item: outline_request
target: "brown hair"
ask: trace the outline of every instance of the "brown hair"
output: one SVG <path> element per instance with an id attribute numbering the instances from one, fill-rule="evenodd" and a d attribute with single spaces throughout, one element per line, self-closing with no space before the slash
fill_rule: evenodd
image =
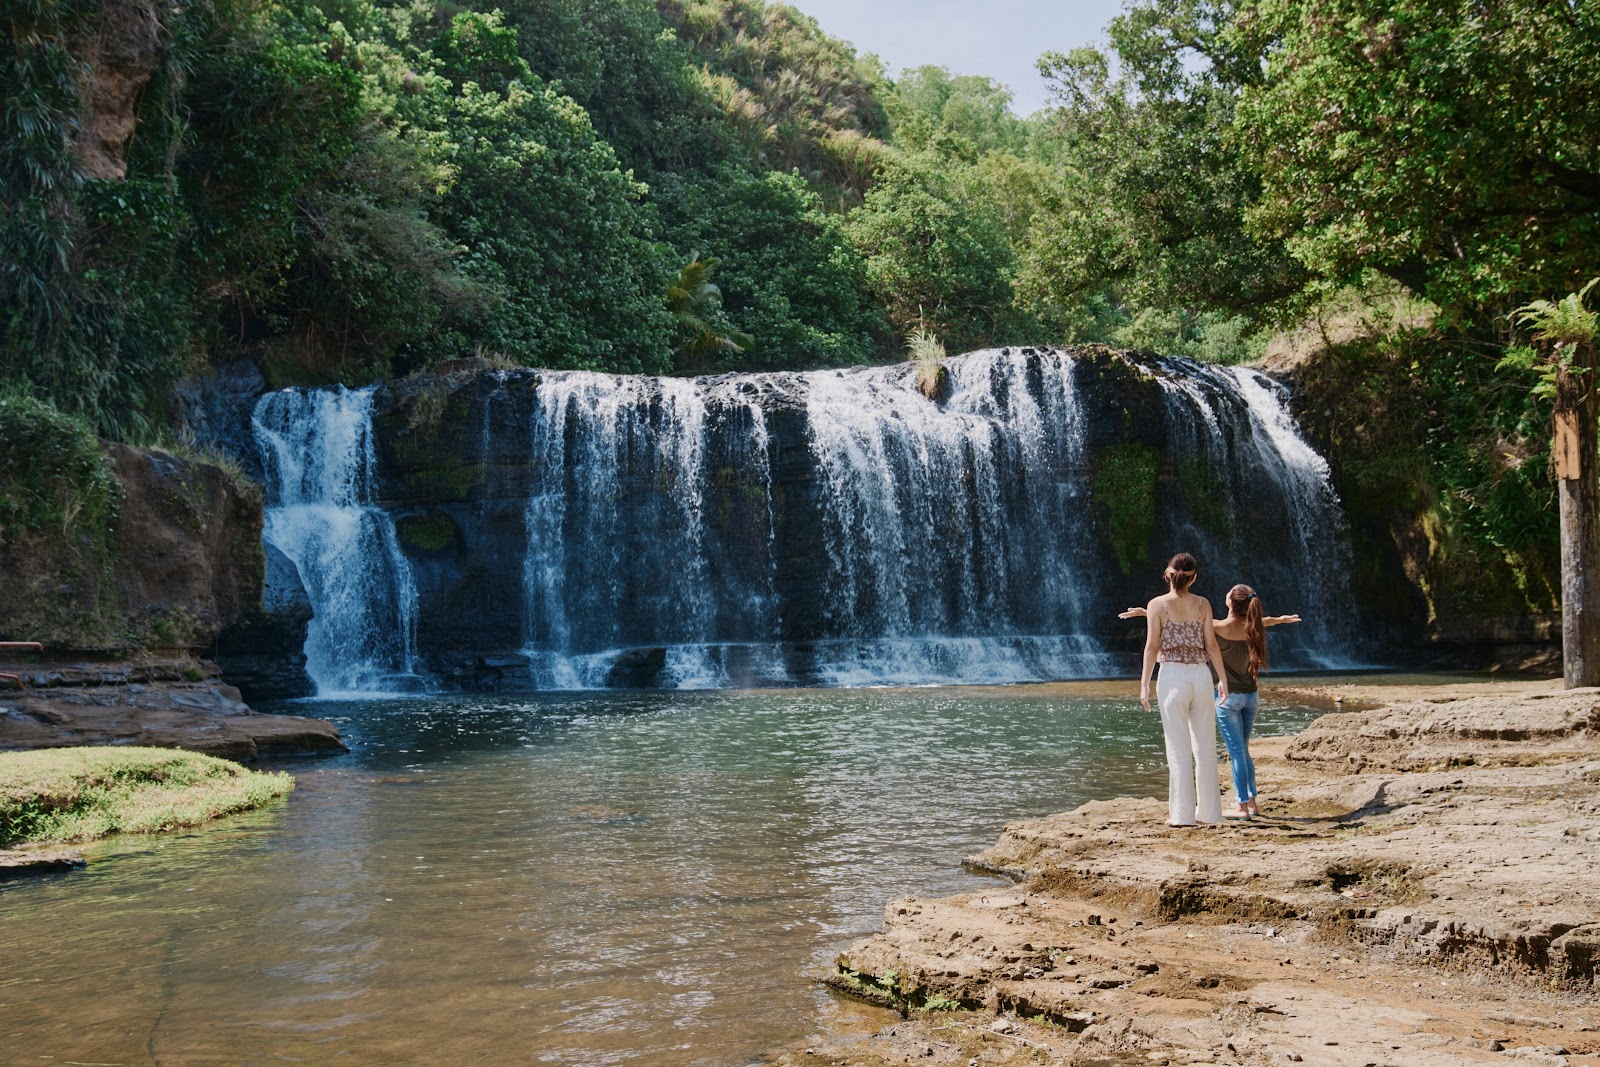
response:
<path id="1" fill-rule="evenodd" d="M 1245 638 L 1249 653 L 1249 671 L 1253 677 L 1268 666 L 1263 615 L 1260 599 L 1254 590 L 1246 585 L 1241 584 L 1233 586 L 1226 597 L 1230 616 L 1242 619 L 1245 625 Z"/>
<path id="2" fill-rule="evenodd" d="M 1164 578 L 1172 589 L 1179 592 L 1186 591 L 1195 579 L 1197 571 L 1197 562 L 1191 554 L 1184 552 L 1171 557 L 1164 574 Z"/>

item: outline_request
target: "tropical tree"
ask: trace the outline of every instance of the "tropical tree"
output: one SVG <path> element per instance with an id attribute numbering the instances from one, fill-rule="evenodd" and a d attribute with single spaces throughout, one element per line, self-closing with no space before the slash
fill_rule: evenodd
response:
<path id="1" fill-rule="evenodd" d="M 1261 77 L 1260 53 L 1234 30 L 1239 5 L 1227 0 L 1133 0 L 1108 29 L 1110 50 L 1086 48 L 1044 55 L 1038 63 L 1055 99 L 1038 146 L 1062 172 L 1058 207 L 1035 220 L 1017 285 L 1025 297 L 1060 309 L 1091 305 L 1104 295 L 1134 318 L 1144 309 L 1221 311 L 1263 321 L 1305 290 L 1311 276 L 1276 237 L 1261 238 L 1247 230 L 1246 218 L 1261 194 L 1260 181 L 1232 133 L 1241 92 Z"/>
<path id="2" fill-rule="evenodd" d="M 1592 270 L 1600 229 L 1600 69 L 1600 5 L 1562 0 L 1315 0 L 1261 0 L 1232 32 L 1241 52 L 1263 57 L 1262 77 L 1243 87 L 1233 136 L 1262 182 L 1261 197 L 1245 209 L 1257 237 L 1282 243 L 1309 271 L 1337 282 L 1356 282 L 1369 269 L 1386 275 L 1467 320 L 1485 324 L 1539 293 L 1565 291 Z"/>
<path id="3" fill-rule="evenodd" d="M 754 344 L 753 338 L 719 323 L 722 298 L 721 290 L 709 277 L 720 261 L 714 258 L 702 258 L 696 252 L 668 285 L 664 299 L 684 338 L 674 352 L 674 368 L 682 373 L 701 370 L 718 357 L 727 354 L 742 354 Z"/>
<path id="4" fill-rule="evenodd" d="M 1600 282 L 1600 277 L 1558 301 L 1536 300 L 1516 310 L 1514 320 L 1529 331 L 1540 350 L 1514 349 L 1501 363 L 1501 367 L 1535 371 L 1540 377 L 1539 387 L 1552 393 L 1555 401 L 1553 455 L 1559 490 L 1562 560 L 1562 610 L 1564 677 L 1567 688 L 1600 685 L 1600 574 L 1600 459 L 1597 455 L 1597 417 L 1600 413 L 1600 361 L 1597 357 L 1600 315 L 1584 306 L 1589 293 Z"/>

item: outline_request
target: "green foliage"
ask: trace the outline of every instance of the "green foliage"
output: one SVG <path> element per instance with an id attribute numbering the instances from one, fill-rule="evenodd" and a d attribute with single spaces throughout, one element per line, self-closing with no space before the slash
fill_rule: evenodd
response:
<path id="1" fill-rule="evenodd" d="M 1011 304 L 1012 252 L 1004 221 L 963 171 L 929 156 L 905 157 L 887 171 L 848 221 L 849 236 L 864 258 L 871 291 L 886 309 L 890 324 L 903 334 L 925 322 L 959 351 L 1005 341 Z"/>
<path id="2" fill-rule="evenodd" d="M 1600 236 L 1600 114 L 1591 103 L 1600 96 L 1600 70 L 1594 61 L 1600 13 L 1593 5 L 1520 0 L 1486 6 L 1451 0 L 1263 0 L 1238 27 L 1237 38 L 1266 60 L 1262 80 L 1243 93 L 1236 133 L 1263 185 L 1262 198 L 1248 210 L 1255 233 L 1284 242 L 1296 259 L 1320 275 L 1342 283 L 1369 269 L 1384 272 L 1452 313 L 1483 321 L 1538 294 L 1569 289 L 1593 268 L 1592 250 Z"/>
<path id="3" fill-rule="evenodd" d="M 613 146 L 623 164 L 650 179 L 658 173 L 700 173 L 743 157 L 738 134 L 702 82 L 703 61 L 671 29 L 675 6 L 660 12 L 651 0 L 512 0 L 494 6 L 504 12 L 505 24 L 517 30 L 519 51 L 533 73 L 582 105 L 599 136 Z"/>
<path id="4" fill-rule="evenodd" d="M 795 170 L 830 191 L 836 203 L 858 198 L 866 189 L 860 169 L 840 165 L 843 158 L 873 151 L 862 142 L 880 142 L 888 133 L 889 121 L 881 99 L 885 80 L 874 60 L 858 56 L 849 44 L 824 34 L 814 19 L 787 5 L 754 0 L 663 0 L 659 7 L 680 38 L 705 65 L 699 78 L 701 87 L 725 115 L 753 165 L 784 172 Z"/>
<path id="5" fill-rule="evenodd" d="M 1600 281 L 1598 277 L 1590 281 L 1579 291 L 1554 302 L 1543 299 L 1535 300 L 1513 312 L 1513 321 L 1529 330 L 1534 340 L 1549 347 L 1548 360 L 1541 365 L 1534 360 L 1532 351 L 1523 347 L 1511 348 L 1496 367 L 1497 371 L 1511 369 L 1537 373 L 1540 382 L 1536 388 L 1554 395 L 1558 372 L 1581 373 L 1587 369 L 1577 362 L 1585 349 L 1593 349 L 1600 334 L 1600 315 L 1584 306 L 1588 295 Z"/>
<path id="6" fill-rule="evenodd" d="M 1105 529 L 1124 575 L 1130 574 L 1134 565 L 1147 559 L 1156 516 L 1156 484 L 1160 457 L 1150 446 L 1137 442 L 1126 442 L 1108 446 L 1097 457 L 1092 491 L 1095 503 L 1106 513 Z"/>
<path id="7" fill-rule="evenodd" d="M 675 243 L 708 254 L 718 261 L 716 276 L 727 326 L 747 334 L 752 342 L 736 363 L 725 357 L 715 369 L 804 368 L 862 363 L 881 348 L 877 338 L 885 331 L 882 317 L 873 306 L 867 285 L 867 266 L 847 238 L 841 219 L 824 211 L 819 197 L 797 175 L 773 173 L 757 175 L 730 166 L 707 178 L 662 177 L 656 184 L 655 199 Z"/>
<path id="8" fill-rule="evenodd" d="M 1396 595 L 1393 554 L 1398 550 L 1407 554 L 1406 566 L 1427 600 L 1429 616 L 1549 611 L 1558 601 L 1556 575 L 1559 527 L 1547 445 L 1552 401 L 1497 372 L 1483 354 L 1494 346 L 1421 328 L 1346 341 L 1328 348 L 1299 371 L 1299 391 L 1310 399 L 1301 415 L 1307 431 L 1327 449 L 1357 541 L 1359 593 L 1365 600 L 1384 605 Z"/>
<path id="9" fill-rule="evenodd" d="M 503 95 L 464 80 L 456 90 L 437 85 L 419 104 L 432 113 L 417 116 L 454 144 L 454 182 L 434 213 L 449 236 L 464 247 L 462 271 L 498 295 L 495 302 L 460 312 L 428 342 L 431 358 L 462 358 L 483 350 L 506 353 L 529 365 L 623 371 L 660 371 L 666 368 L 672 319 L 658 298 L 666 283 L 664 264 L 635 203 L 645 190 L 620 169 L 613 150 L 596 136 L 583 111 L 574 101 L 532 81 L 511 83 Z"/>
<path id="10" fill-rule="evenodd" d="M 1027 154 L 1030 136 L 1029 125 L 1011 112 L 1012 91 L 984 76 L 954 75 L 944 67 L 924 66 L 903 72 L 884 101 L 894 132 L 894 145 L 906 151 L 929 151 L 974 162 L 987 155 L 1003 153 L 1016 157 Z"/>
<path id="11" fill-rule="evenodd" d="M 708 279 L 720 261 L 714 258 L 704 259 L 695 254 L 668 286 L 665 299 L 685 338 L 675 351 L 674 368 L 680 372 L 696 372 L 720 356 L 730 356 L 743 353 L 753 346 L 754 338 L 730 328 L 724 334 L 713 320 L 721 317 L 721 289 Z"/>
<path id="12" fill-rule="evenodd" d="M 122 493 L 97 438 L 81 418 L 64 414 L 46 402 L 23 395 L 0 395 L 0 544 L 10 544 L 44 532 L 66 537 L 83 530 L 97 543 L 104 545 Z"/>
<path id="13" fill-rule="evenodd" d="M 220 816 L 259 807 L 291 792 L 294 784 L 289 774 L 255 772 L 224 759 L 160 748 L 107 746 L 0 753 L 0 848 L 27 841 L 87 841 L 117 833 L 150 833 L 197 825 Z"/>
<path id="14" fill-rule="evenodd" d="M 1277 242 L 1257 240 L 1245 230 L 1245 215 L 1259 196 L 1259 180 L 1241 157 L 1231 133 L 1239 92 L 1257 76 L 1255 58 L 1235 47 L 1230 27 L 1235 5 L 1197 0 L 1136 0 L 1110 25 L 1111 54 L 1089 49 L 1047 54 L 1039 63 L 1059 106 L 1050 119 L 1051 154 L 1062 174 L 1061 208 L 1042 216 L 1028 240 L 1019 287 L 1026 298 L 1055 310 L 1056 321 L 1092 338 L 1095 318 L 1070 313 L 1102 295 L 1130 321 L 1151 310 L 1164 315 L 1194 315 L 1208 311 L 1267 320 L 1306 286 L 1309 275 Z"/>

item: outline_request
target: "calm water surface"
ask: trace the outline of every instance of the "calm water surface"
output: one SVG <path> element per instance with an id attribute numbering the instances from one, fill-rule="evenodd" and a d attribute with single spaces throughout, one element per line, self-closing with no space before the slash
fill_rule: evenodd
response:
<path id="1" fill-rule="evenodd" d="M 298 706 L 338 722 L 354 751 L 340 758 L 283 764 L 299 781 L 286 803 L 189 833 L 92 845 L 88 872 L 0 887 L 0 1062 L 109 1064 L 454 1063 L 745 1065 L 778 1045 L 878 1020 L 803 978 L 857 936 L 878 928 L 885 902 L 904 893 L 943 894 L 987 883 L 960 870 L 959 860 L 992 842 L 1003 823 L 1117 795 L 1162 795 L 1165 779 L 1156 720 L 1139 713 L 1127 682 L 968 689 L 790 691 L 422 698 Z M 1316 713 L 1265 696 L 1265 732 L 1295 729 Z"/>

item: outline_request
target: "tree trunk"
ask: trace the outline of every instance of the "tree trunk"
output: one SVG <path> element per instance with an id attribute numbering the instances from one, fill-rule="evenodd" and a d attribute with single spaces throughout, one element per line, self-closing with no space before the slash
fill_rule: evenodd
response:
<path id="1" fill-rule="evenodd" d="M 1554 454 L 1559 490 L 1561 538 L 1562 626 L 1565 687 L 1600 686 L 1600 566 L 1600 455 L 1597 451 L 1597 416 L 1600 412 L 1600 391 L 1596 387 L 1596 346 L 1588 345 L 1579 350 L 1577 374 L 1560 371 L 1557 384 Z"/>

